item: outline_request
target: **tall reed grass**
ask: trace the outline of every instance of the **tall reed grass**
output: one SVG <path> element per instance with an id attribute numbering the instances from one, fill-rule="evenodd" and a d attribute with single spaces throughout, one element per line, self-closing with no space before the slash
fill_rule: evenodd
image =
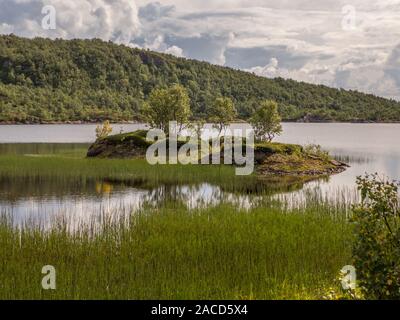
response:
<path id="1" fill-rule="evenodd" d="M 142 187 L 153 187 L 159 185 L 200 183 L 205 182 L 214 183 L 226 188 L 246 190 L 246 188 L 253 189 L 257 187 L 256 179 L 256 175 L 244 176 L 236 176 L 234 166 L 224 165 L 149 165 L 145 159 L 99 159 L 71 158 L 56 155 L 50 156 L 37 155 L 33 156 L 24 156 L 6 155 L 0 157 L 0 177 L 14 178 L 45 179 L 56 179 L 59 181 L 70 181 L 105 180 L 123 182 L 134 184 L 141 184 Z"/>
<path id="2" fill-rule="evenodd" d="M 14 228 L 10 217 L 3 216 L 0 223 L 0 299 L 318 299 L 332 283 L 338 272 L 343 266 L 350 263 L 351 227 L 342 214 L 330 215 L 320 211 L 318 206 L 290 211 L 273 204 L 246 210 L 223 204 L 216 207 L 190 210 L 171 201 L 160 208 L 144 206 L 140 211 L 128 216 L 120 215 L 119 219 L 110 221 L 105 213 L 99 221 L 78 227 L 72 233 L 65 221 L 59 221 L 47 230 L 27 225 L 20 228 Z M 57 273 L 57 290 L 43 290 L 41 286 L 41 270 L 44 265 L 54 265 Z"/>

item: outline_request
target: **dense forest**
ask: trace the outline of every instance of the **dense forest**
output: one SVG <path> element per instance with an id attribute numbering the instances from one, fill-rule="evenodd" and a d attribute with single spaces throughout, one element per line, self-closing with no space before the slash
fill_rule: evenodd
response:
<path id="1" fill-rule="evenodd" d="M 268 79 L 249 73 L 207 63 L 129 47 L 99 40 L 52 40 L 40 38 L 27 39 L 10 35 L 0 37 L 0 123 L 32 123 L 82 121 L 100 121 L 106 119 L 115 121 L 141 120 L 140 108 L 154 87 L 165 87 L 174 83 L 182 84 L 188 90 L 191 100 L 191 106 L 194 118 L 205 118 L 208 108 L 218 95 L 233 98 L 240 119 L 248 119 L 263 99 L 277 100 L 282 118 L 287 121 L 400 121 L 400 103 L 371 95 L 278 78 Z"/>

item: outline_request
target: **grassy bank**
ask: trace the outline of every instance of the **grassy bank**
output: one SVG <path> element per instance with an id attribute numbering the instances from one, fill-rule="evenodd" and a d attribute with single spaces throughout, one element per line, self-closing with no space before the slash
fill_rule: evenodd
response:
<path id="1" fill-rule="evenodd" d="M 217 185 L 228 191 L 253 192 L 273 192 L 284 189 L 288 191 L 301 188 L 304 182 L 314 177 L 281 177 L 277 179 L 273 177 L 261 180 L 254 174 L 247 176 L 235 176 L 235 167 L 228 165 L 150 165 L 143 159 L 92 159 L 84 158 L 79 154 L 65 154 L 41 155 L 6 155 L 0 156 L 0 178 L 15 179 L 29 179 L 39 182 L 45 179 L 57 180 L 61 183 L 84 183 L 90 180 L 106 180 L 112 182 L 120 182 L 132 185 L 138 185 L 143 188 L 150 188 L 163 185 L 210 183 Z"/>
<path id="2" fill-rule="evenodd" d="M 131 159 L 127 160 L 117 159 L 98 159 L 70 158 L 63 156 L 57 156 L 34 155 L 30 156 L 0 156 L 0 175 L 4 176 L 23 177 L 41 177 L 62 178 L 67 179 L 79 177 L 82 179 L 106 179 L 124 181 L 150 181 L 160 183 L 167 183 L 216 181 L 234 181 L 238 179 L 245 180 L 235 176 L 234 168 L 232 166 L 218 165 L 210 166 L 188 165 L 151 165 L 147 163 L 145 159 Z"/>
<path id="3" fill-rule="evenodd" d="M 330 286 L 341 267 L 350 262 L 351 230 L 342 215 L 327 215 L 318 205 L 295 211 L 283 211 L 274 206 L 259 208 L 248 211 L 243 211 L 228 205 L 190 211 L 178 205 L 171 204 L 159 209 L 145 208 L 139 213 L 131 216 L 128 223 L 103 223 L 102 228 L 83 227 L 75 234 L 68 233 L 65 225 L 59 224 L 48 232 L 26 228 L 21 230 L 13 229 L 5 217 L 0 224 L 0 299 L 113 299 L 312 299 L 321 297 L 325 289 Z M 44 265 L 53 265 L 57 272 L 57 290 L 43 291 L 40 285 L 42 277 L 41 270 Z"/>

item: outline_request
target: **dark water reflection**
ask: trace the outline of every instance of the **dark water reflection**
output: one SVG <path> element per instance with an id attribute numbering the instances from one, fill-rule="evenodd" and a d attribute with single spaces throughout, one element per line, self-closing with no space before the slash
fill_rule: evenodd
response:
<path id="1" fill-rule="evenodd" d="M 34 217 L 40 218 L 63 214 L 71 215 L 76 221 L 85 220 L 101 212 L 110 212 L 118 210 L 135 210 L 145 203 L 160 205 L 167 201 L 182 202 L 191 208 L 216 205 L 222 202 L 232 203 L 236 206 L 247 208 L 262 201 L 269 188 L 277 188 L 282 191 L 274 197 L 283 199 L 289 205 L 297 206 L 306 203 L 310 196 L 323 201 L 350 203 L 357 200 L 357 193 L 355 187 L 355 177 L 367 173 L 377 172 L 388 176 L 393 179 L 400 179 L 400 148 L 398 144 L 400 133 L 400 125 L 396 124 L 284 124 L 284 133 L 278 141 L 303 144 L 314 143 L 320 144 L 338 159 L 352 165 L 346 172 L 324 179 L 308 183 L 288 186 L 280 179 L 266 186 L 257 185 L 251 190 L 241 193 L 225 190 L 217 186 L 206 183 L 197 185 L 161 186 L 151 189 L 146 189 L 139 186 L 129 186 L 101 181 L 69 182 L 43 179 L 35 180 L 13 179 L 6 177 L 0 178 L 0 211 L 10 213 L 19 221 Z M 66 156 L 83 156 L 92 137 L 95 126 L 59 126 L 51 126 L 51 135 L 48 128 L 37 126 L 0 126 L 0 155 L 9 154 L 62 154 Z M 46 136 L 45 142 L 52 141 L 56 142 L 68 140 L 64 133 L 71 131 L 70 143 L 39 143 L 38 138 Z M 36 143 L 3 143 L 29 141 L 29 135 L 34 136 Z M 21 130 L 14 140 L 16 130 Z"/>

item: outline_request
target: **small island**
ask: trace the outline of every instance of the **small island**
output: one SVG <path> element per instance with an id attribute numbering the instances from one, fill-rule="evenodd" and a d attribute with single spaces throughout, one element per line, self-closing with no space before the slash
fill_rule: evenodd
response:
<path id="1" fill-rule="evenodd" d="M 156 129 L 163 134 L 166 141 L 176 140 L 174 144 L 178 147 L 195 145 L 194 152 L 189 147 L 187 152 L 194 158 L 195 163 L 208 164 L 212 161 L 201 161 L 204 157 L 209 157 L 209 160 L 217 158 L 219 163 L 232 164 L 237 166 L 244 165 L 235 159 L 234 150 L 241 149 L 241 153 L 251 152 L 252 156 L 251 164 L 257 177 L 294 176 L 304 178 L 325 176 L 342 172 L 347 168 L 346 164 L 335 160 L 319 146 L 315 145 L 303 146 L 293 144 L 273 143 L 273 139 L 282 133 L 281 119 L 278 103 L 272 100 L 261 100 L 249 121 L 252 133 L 252 139 L 248 140 L 247 134 L 241 136 L 246 138 L 234 139 L 232 132 L 227 133 L 230 124 L 235 122 L 237 111 L 233 101 L 228 97 L 219 96 L 210 107 L 206 119 L 198 120 L 191 119 L 192 113 L 189 94 L 183 86 L 175 84 L 167 88 L 157 88 L 152 91 L 142 110 L 146 121 L 152 129 Z M 87 157 L 112 158 L 144 158 L 149 147 L 156 141 L 147 139 L 148 131 L 142 130 L 110 136 L 112 129 L 108 121 L 96 129 L 97 141 L 88 149 Z M 209 138 L 205 141 L 202 135 L 206 121 L 213 123 L 213 127 L 218 133 L 217 137 Z M 189 129 L 189 135 L 178 135 L 182 128 Z M 171 123 L 175 123 L 175 128 L 171 128 Z M 165 148 L 169 151 L 169 147 Z"/>
<path id="2" fill-rule="evenodd" d="M 342 162 L 335 160 L 317 146 L 309 146 L 303 147 L 299 145 L 268 142 L 258 142 L 254 146 L 255 174 L 260 177 L 277 176 L 309 176 L 316 177 L 336 174 L 344 171 L 349 166 Z M 135 158 L 145 158 L 147 148 L 153 143 L 146 140 L 147 130 L 140 130 L 134 132 L 112 135 L 99 139 L 88 148 L 87 157 L 128 159 Z M 223 144 L 220 151 L 221 163 L 223 163 L 224 151 Z M 178 146 L 184 145 L 188 141 L 182 140 L 177 141 Z M 208 141 L 211 149 L 212 140 Z"/>

